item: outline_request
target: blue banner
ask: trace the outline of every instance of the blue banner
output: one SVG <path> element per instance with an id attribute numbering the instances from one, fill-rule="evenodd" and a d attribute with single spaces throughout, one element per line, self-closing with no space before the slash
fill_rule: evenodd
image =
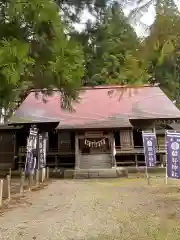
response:
<path id="1" fill-rule="evenodd" d="M 38 159 L 39 167 L 40 169 L 45 167 L 46 165 L 46 156 L 45 152 L 46 152 L 45 146 L 45 142 L 46 140 L 44 136 L 45 135 L 39 134 L 38 151 L 39 149 L 38 154 Z"/>
<path id="2" fill-rule="evenodd" d="M 152 132 L 148 133 L 146 132 L 142 132 L 143 141 L 144 151 L 145 162 L 147 167 L 155 167 L 156 165 L 156 134 Z"/>
<path id="3" fill-rule="evenodd" d="M 34 170 L 36 166 L 37 159 L 35 158 L 37 158 L 36 153 L 37 143 L 37 139 L 38 133 L 36 128 L 30 128 L 30 132 L 29 136 L 27 140 L 27 153 L 26 158 L 25 171 L 29 173 L 34 171 Z"/>
<path id="4" fill-rule="evenodd" d="M 170 178 L 180 178 L 180 132 L 173 132 L 167 131 L 166 134 L 166 141 L 167 147 L 166 145 L 167 161 L 167 176 Z"/>
<path id="5" fill-rule="evenodd" d="M 34 151 L 30 150 L 27 152 L 26 161 L 26 166 L 25 171 L 29 173 L 30 172 L 31 172 L 35 169 L 36 163 L 37 162 L 33 160 L 35 160 L 33 156 L 33 152 Z"/>

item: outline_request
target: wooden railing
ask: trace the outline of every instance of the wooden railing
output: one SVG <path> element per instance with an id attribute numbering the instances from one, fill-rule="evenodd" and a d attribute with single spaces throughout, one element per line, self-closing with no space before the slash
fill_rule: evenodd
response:
<path id="1" fill-rule="evenodd" d="M 144 151 L 143 146 L 138 146 L 132 147 L 128 146 L 124 147 L 120 147 L 116 146 L 116 158 L 117 166 L 141 166 L 145 165 L 144 159 L 142 158 L 138 159 L 138 155 L 143 155 Z M 75 164 L 75 156 L 74 157 L 74 161 L 72 157 L 76 154 L 74 153 L 73 149 L 72 152 L 64 152 L 66 153 L 59 152 L 57 148 L 56 149 L 52 149 L 47 153 L 48 159 L 47 165 L 50 167 L 61 168 L 74 168 Z M 18 165 L 19 163 L 19 168 L 24 166 L 26 153 L 26 147 L 20 147 L 19 150 L 19 160 Z M 165 153 L 165 145 L 157 145 L 157 150 L 156 148 L 157 153 Z M 129 156 L 132 155 L 136 156 L 131 159 L 127 160 L 121 159 L 121 155 L 125 155 Z M 157 162 L 158 166 L 159 165 L 163 163 Z M 68 158 L 64 158 L 62 155 L 66 156 Z M 118 160 L 118 154 L 120 158 Z M 90 155 L 88 154 L 82 154 L 85 155 Z"/>
<path id="2" fill-rule="evenodd" d="M 83 153 L 81 151 L 81 155 L 103 155 L 104 153 L 104 155 L 108 154 L 112 154 L 112 152 L 111 151 L 108 151 L 104 152 L 97 152 Z"/>
<path id="3" fill-rule="evenodd" d="M 71 155 L 75 154 L 75 150 L 72 150 L 72 149 L 68 151 L 63 151 L 65 152 L 60 151 L 56 148 L 51 148 L 53 149 L 49 149 L 49 151 L 47 153 L 48 156 L 64 155 Z M 22 146 L 20 146 L 19 149 L 19 156 L 23 156 L 26 155 L 27 150 L 26 147 Z"/>
<path id="4" fill-rule="evenodd" d="M 135 147 L 131 146 L 133 147 L 129 146 L 124 146 L 122 147 L 116 146 L 116 151 L 118 155 L 118 153 L 120 154 L 127 153 L 138 154 L 142 154 L 144 153 L 144 149 L 143 146 L 133 146 Z M 157 153 L 165 153 L 165 145 L 157 145 L 156 150 Z"/>
<path id="5" fill-rule="evenodd" d="M 143 146 L 136 146 L 132 147 L 128 145 L 129 146 L 122 146 L 124 147 L 118 146 L 116 146 L 116 153 L 119 154 L 127 153 L 138 154 L 142 154 L 144 153 L 144 149 Z M 74 150 L 66 151 L 63 152 L 58 150 L 59 149 L 55 148 L 53 149 L 49 149 L 49 152 L 48 150 L 47 155 L 51 156 L 58 155 L 71 155 L 75 154 L 75 152 Z M 165 153 L 165 145 L 157 145 L 156 150 L 157 153 Z M 22 156 L 26 154 L 26 147 L 19 147 L 19 155 Z"/>
<path id="6" fill-rule="evenodd" d="M 53 148 L 55 149 L 49 149 L 51 150 L 47 152 L 47 157 L 48 157 L 47 161 L 47 165 L 48 167 L 61 168 L 74 168 L 75 164 L 75 156 L 73 161 L 73 155 L 74 157 L 75 153 L 73 150 L 66 152 L 62 152 L 58 151 L 58 148 Z M 20 147 L 19 148 L 19 159 L 18 164 L 19 168 L 24 168 L 25 163 L 25 159 L 27 150 L 26 147 L 22 146 Z M 65 155 L 68 158 L 64 158 Z M 59 159 L 60 157 L 61 159 L 61 160 Z"/>

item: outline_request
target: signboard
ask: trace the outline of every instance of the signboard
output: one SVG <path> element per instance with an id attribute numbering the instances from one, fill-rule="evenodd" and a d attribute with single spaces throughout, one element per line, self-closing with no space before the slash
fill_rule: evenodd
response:
<path id="1" fill-rule="evenodd" d="M 95 138 L 104 137 L 104 135 L 103 131 L 89 131 L 85 132 L 85 137 L 88 138 Z"/>
<path id="2" fill-rule="evenodd" d="M 30 128 L 29 138 L 28 136 L 27 141 L 27 153 L 26 158 L 25 171 L 29 173 L 33 171 L 34 171 L 34 170 L 36 166 L 37 159 L 35 158 L 37 158 L 36 153 L 37 143 L 37 139 L 38 135 L 37 128 Z"/>
<path id="3" fill-rule="evenodd" d="M 144 155 L 145 159 L 146 167 L 155 167 L 156 165 L 156 134 L 152 132 L 146 133 L 148 132 L 144 132 L 142 133 L 143 141 L 144 151 Z"/>
<path id="4" fill-rule="evenodd" d="M 45 166 L 46 164 L 46 155 L 47 151 L 48 139 L 48 132 L 46 132 L 42 135 L 44 136 L 43 140 L 44 144 L 43 147 L 44 145 L 44 152 Z"/>
<path id="5" fill-rule="evenodd" d="M 167 156 L 167 162 L 166 166 L 167 170 L 167 177 L 172 178 L 176 178 L 180 179 L 180 132 L 171 132 L 167 131 L 166 134 L 166 142 L 167 146 L 166 150 Z"/>

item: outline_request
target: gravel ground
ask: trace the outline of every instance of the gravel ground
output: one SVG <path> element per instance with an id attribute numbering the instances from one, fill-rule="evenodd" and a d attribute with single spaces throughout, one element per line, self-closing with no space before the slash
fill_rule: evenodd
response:
<path id="1" fill-rule="evenodd" d="M 0 240 L 26 240 L 33 239 L 42 240 L 46 239 L 53 240 L 81 240 L 85 239 L 90 240 L 116 240 L 137 240 L 154 239 L 158 240 L 169 239 L 178 240 L 180 235 L 180 193 L 178 188 L 171 182 L 167 187 L 164 183 L 164 179 L 152 179 L 152 183 L 149 187 L 144 179 L 93 180 L 57 180 L 53 182 L 46 188 L 40 191 L 29 193 L 17 206 L 6 212 L 0 218 Z"/>

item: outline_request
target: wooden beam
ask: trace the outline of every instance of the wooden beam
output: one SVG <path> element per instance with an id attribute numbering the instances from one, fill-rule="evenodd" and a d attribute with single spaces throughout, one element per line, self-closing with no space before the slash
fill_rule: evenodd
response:
<path id="1" fill-rule="evenodd" d="M 82 134 L 77 137 L 80 139 L 90 138 L 90 136 L 86 136 L 85 133 L 83 136 Z M 102 138 L 106 138 L 107 136 L 107 139 L 109 135 L 105 134 L 102 136 L 98 136 L 100 138 L 101 137 Z M 96 138 L 97 136 L 93 136 Z M 92 134 L 91 137 L 93 138 Z"/>
<path id="2" fill-rule="evenodd" d="M 135 153 L 135 158 L 136 168 L 138 168 L 138 157 Z"/>
<path id="3" fill-rule="evenodd" d="M 58 131 L 57 135 L 58 133 L 58 152 L 60 152 L 60 133 Z"/>

